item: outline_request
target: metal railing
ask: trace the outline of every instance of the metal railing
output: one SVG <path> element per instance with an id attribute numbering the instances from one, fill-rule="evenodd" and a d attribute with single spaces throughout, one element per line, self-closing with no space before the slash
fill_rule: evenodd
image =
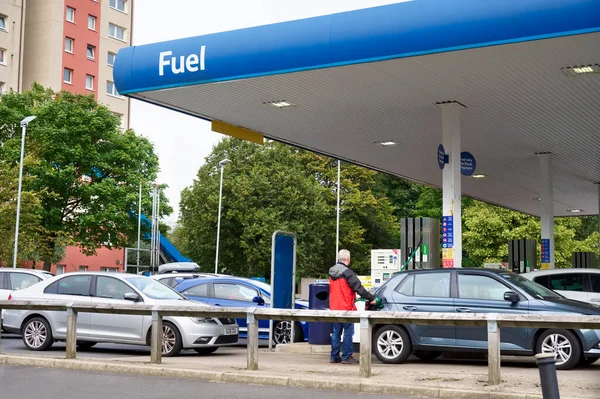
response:
<path id="1" fill-rule="evenodd" d="M 0 301 L 0 309 L 63 311 L 67 312 L 66 359 L 76 359 L 76 328 L 78 313 L 90 313 L 148 315 L 152 317 L 151 340 L 151 363 L 160 364 L 162 356 L 162 338 L 159 333 L 162 329 L 162 318 L 169 316 L 246 318 L 248 331 L 247 346 L 247 370 L 258 370 L 258 320 L 360 323 L 360 354 L 359 377 L 366 378 L 371 377 L 372 340 L 374 326 L 393 324 L 403 324 L 487 327 L 488 339 L 488 376 L 490 385 L 497 385 L 501 382 L 500 363 L 500 327 L 538 328 L 600 329 L 600 316 L 557 314 L 532 315 L 526 314 L 513 315 L 509 314 L 483 313 L 470 314 L 368 311 L 363 312 L 349 311 L 273 309 L 267 308 L 188 307 L 137 305 L 117 305 L 55 302 L 43 301 Z"/>

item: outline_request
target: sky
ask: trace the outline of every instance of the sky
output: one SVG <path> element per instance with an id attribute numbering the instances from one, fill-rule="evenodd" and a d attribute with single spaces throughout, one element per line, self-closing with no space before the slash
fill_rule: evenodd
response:
<path id="1" fill-rule="evenodd" d="M 134 14 L 133 45 L 139 45 L 244 28 L 353 10 L 401 2 L 403 0 L 312 0 L 292 1 L 270 0 L 168 0 L 136 0 Z M 223 136 L 212 131 L 209 123 L 205 121 L 132 99 L 130 121 L 130 126 L 139 134 L 148 138 L 154 145 L 160 161 L 160 171 L 157 183 L 169 185 L 165 193 L 175 212 L 163 221 L 173 226 L 178 218 L 180 194 L 183 189 L 192 185 L 194 178 L 215 144 L 219 142 Z"/>

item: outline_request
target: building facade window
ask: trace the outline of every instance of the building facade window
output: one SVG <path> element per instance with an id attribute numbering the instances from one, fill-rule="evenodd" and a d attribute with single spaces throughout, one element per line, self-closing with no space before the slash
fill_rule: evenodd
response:
<path id="1" fill-rule="evenodd" d="M 57 264 L 56 267 L 56 275 L 64 274 L 65 270 L 65 265 L 59 264 Z"/>
<path id="2" fill-rule="evenodd" d="M 0 96 L 4 94 L 5 90 L 5 82 L 0 82 Z"/>
<path id="3" fill-rule="evenodd" d="M 115 82 L 109 81 L 107 81 L 107 94 L 113 96 L 119 97 L 120 96 L 118 92 L 114 83 Z"/>
<path id="4" fill-rule="evenodd" d="M 94 76 L 90 75 L 86 75 L 86 89 L 90 90 L 94 90 Z"/>
<path id="5" fill-rule="evenodd" d="M 75 9 L 71 7 L 67 7 L 66 10 L 66 21 L 74 23 L 75 21 Z"/>
<path id="6" fill-rule="evenodd" d="M 127 1 L 125 0 L 110 0 L 109 4 L 111 8 L 113 8 L 125 13 L 126 11 L 126 5 Z"/>
<path id="7" fill-rule="evenodd" d="M 119 26 L 111 23 L 109 23 L 109 35 L 110 37 L 115 38 L 122 41 L 125 41 L 125 28 Z"/>
<path id="8" fill-rule="evenodd" d="M 88 15 L 88 29 L 96 31 L 96 17 L 91 15 Z"/>
<path id="9" fill-rule="evenodd" d="M 94 60 L 95 58 L 95 50 L 96 50 L 95 46 L 88 44 L 87 47 L 87 58 L 91 60 Z"/>
<path id="10" fill-rule="evenodd" d="M 71 53 L 73 53 L 74 49 L 74 39 L 67 37 L 65 39 L 65 51 Z"/>
<path id="11" fill-rule="evenodd" d="M 64 77 L 63 79 L 65 83 L 72 84 L 73 76 L 73 70 L 69 69 L 70 68 L 65 68 L 64 71 Z"/>
<path id="12" fill-rule="evenodd" d="M 116 58 L 116 54 L 111 52 L 108 52 L 107 63 L 110 67 L 115 66 L 114 65 Z"/>
<path id="13" fill-rule="evenodd" d="M 1 48 L 0 49 L 0 64 L 5 65 L 6 65 L 6 50 Z"/>
<path id="14" fill-rule="evenodd" d="M 7 30 L 7 16 L 4 15 L 0 15 L 0 30 Z"/>
<path id="15" fill-rule="evenodd" d="M 79 271 L 86 272 L 84 271 L 88 271 L 88 266 L 82 265 L 79 266 Z"/>

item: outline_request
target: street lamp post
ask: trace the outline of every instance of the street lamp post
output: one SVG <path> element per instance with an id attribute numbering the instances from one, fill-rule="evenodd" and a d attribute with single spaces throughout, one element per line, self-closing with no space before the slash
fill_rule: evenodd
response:
<path id="1" fill-rule="evenodd" d="M 13 268 L 17 267 L 18 242 L 19 234 L 20 210 L 22 182 L 24 151 L 26 131 L 28 124 L 36 118 L 36 116 L 28 116 L 22 120 L 20 124 L 22 129 L 20 161 L 17 204 L 16 217 L 15 238 L 14 243 L 13 264 Z"/>
<path id="2" fill-rule="evenodd" d="M 215 274 L 219 273 L 218 272 L 219 245 L 220 231 L 221 210 L 222 198 L 223 177 L 224 171 L 224 166 L 232 161 L 225 159 L 219 162 L 220 170 L 220 178 L 219 201 L 218 215 L 217 234 L 216 248 L 215 265 Z"/>

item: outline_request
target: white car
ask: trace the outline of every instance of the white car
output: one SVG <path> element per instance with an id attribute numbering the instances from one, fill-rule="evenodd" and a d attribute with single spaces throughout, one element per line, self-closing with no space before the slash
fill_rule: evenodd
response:
<path id="1" fill-rule="evenodd" d="M 12 300 L 38 300 L 64 302 L 79 302 L 95 304 L 133 304 L 207 307 L 202 303 L 188 300 L 177 292 L 153 279 L 140 275 L 91 272 L 80 272 L 60 275 L 19 291 L 11 292 Z M 224 318 L 184 317 L 163 317 L 162 356 L 175 356 L 183 349 L 193 349 L 202 354 L 212 353 L 220 346 L 237 344 L 238 340 L 239 328 L 234 319 Z M 79 313 L 77 321 L 77 345 L 83 348 L 88 348 L 100 342 L 142 345 L 149 345 L 150 341 L 151 316 L 101 314 L 103 313 Z M 56 341 L 66 341 L 66 312 L 17 310 L 4 310 L 4 328 L 9 332 L 22 333 L 24 345 L 29 349 L 37 351 L 46 350 Z"/>
<path id="2" fill-rule="evenodd" d="M 600 269 L 572 268 L 574 269 L 562 269 L 542 270 L 525 273 L 522 276 L 556 292 L 570 299 L 586 302 L 600 306 Z"/>
<path id="3" fill-rule="evenodd" d="M 12 291 L 20 290 L 28 287 L 46 279 L 53 277 L 53 274 L 49 272 L 41 270 L 16 268 L 0 268 L 0 300 L 6 300 Z M 0 320 L 3 316 L 3 311 L 0 315 Z"/>

